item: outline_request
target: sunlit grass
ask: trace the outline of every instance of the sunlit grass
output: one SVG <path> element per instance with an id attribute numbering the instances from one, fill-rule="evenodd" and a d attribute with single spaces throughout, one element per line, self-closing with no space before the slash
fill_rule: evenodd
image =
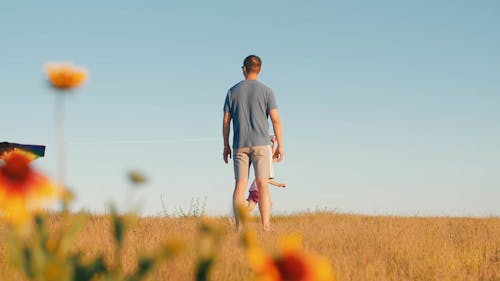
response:
<path id="1" fill-rule="evenodd" d="M 338 280 L 500 280 L 500 218 L 398 217 L 368 216 L 328 213 L 310 213 L 297 215 L 282 216 L 273 221 L 274 232 L 270 233 L 259 232 L 260 226 L 257 220 L 251 220 L 249 227 L 257 230 L 257 238 L 262 246 L 272 253 L 278 251 L 279 237 L 292 233 L 297 233 L 303 236 L 303 246 L 305 251 L 318 253 L 331 261 Z M 197 261 L 198 247 L 195 242 L 199 237 L 199 218 L 151 217 L 140 218 L 130 230 L 122 254 L 126 270 L 133 271 L 135 258 L 142 250 L 148 252 L 158 247 L 165 237 L 178 238 L 188 241 L 186 248 L 180 255 L 164 264 L 150 276 L 148 280 L 193 280 Z M 216 224 L 221 226 L 223 238 L 210 274 L 211 280 L 251 280 L 253 276 L 243 249 L 240 245 L 240 236 L 234 232 L 229 217 L 214 218 Z M 85 257 L 90 259 L 104 252 L 107 262 L 113 259 L 112 245 L 113 241 L 109 216 L 94 216 L 90 217 L 85 227 L 78 235 L 73 246 L 73 250 L 85 253 Z M 14 270 L 7 264 L 4 248 L 4 225 L 0 225 L 0 280 L 8 280 Z M 58 215 L 52 214 L 49 223 L 53 231 L 62 225 Z"/>

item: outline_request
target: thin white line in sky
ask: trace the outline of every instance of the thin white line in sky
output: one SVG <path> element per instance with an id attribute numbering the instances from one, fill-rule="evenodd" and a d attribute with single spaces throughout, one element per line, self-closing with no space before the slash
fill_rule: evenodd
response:
<path id="1" fill-rule="evenodd" d="M 175 139 L 153 140 L 117 140 L 95 141 L 71 141 L 67 143 L 74 145 L 104 145 L 127 144 L 154 144 L 171 143 L 194 142 L 209 142 L 218 140 L 220 138 L 210 137 L 204 138 L 195 138 Z"/>

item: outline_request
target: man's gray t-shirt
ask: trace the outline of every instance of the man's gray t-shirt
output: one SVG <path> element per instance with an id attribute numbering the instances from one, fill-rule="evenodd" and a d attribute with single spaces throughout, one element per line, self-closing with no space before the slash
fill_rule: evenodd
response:
<path id="1" fill-rule="evenodd" d="M 270 143 L 268 118 L 270 110 L 277 108 L 277 106 L 274 95 L 271 89 L 257 80 L 243 80 L 228 90 L 224 106 L 224 112 L 229 112 L 233 121 L 233 149 L 252 146 L 269 145 Z"/>

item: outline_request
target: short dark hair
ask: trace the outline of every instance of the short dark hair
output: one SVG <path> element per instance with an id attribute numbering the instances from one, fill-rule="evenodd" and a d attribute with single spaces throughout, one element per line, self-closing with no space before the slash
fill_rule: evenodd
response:
<path id="1" fill-rule="evenodd" d="M 246 69 L 248 72 L 259 73 L 261 68 L 261 60 L 258 56 L 254 55 L 248 55 L 244 60 L 243 65 Z"/>

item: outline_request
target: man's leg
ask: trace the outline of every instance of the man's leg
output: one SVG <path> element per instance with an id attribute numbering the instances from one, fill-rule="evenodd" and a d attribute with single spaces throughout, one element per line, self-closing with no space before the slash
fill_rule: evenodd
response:
<path id="1" fill-rule="evenodd" d="M 264 231 L 270 231 L 270 225 L 271 205 L 271 201 L 268 184 L 268 180 L 266 179 L 256 179 L 257 186 L 259 191 L 259 209 L 261 216 L 261 221 Z"/>
<path id="2" fill-rule="evenodd" d="M 237 231 L 240 231 L 242 226 L 240 225 L 240 221 L 238 213 L 240 208 L 245 210 L 245 194 L 248 182 L 250 160 L 248 152 L 250 150 L 247 148 L 241 148 L 234 152 L 233 159 L 234 164 L 235 182 L 235 186 L 233 194 L 233 213 L 235 218 L 236 228 Z"/>
<path id="3" fill-rule="evenodd" d="M 259 208 L 261 215 L 261 220 L 264 231 L 270 231 L 271 200 L 269 192 L 268 183 L 270 172 L 270 151 L 269 146 L 263 145 L 265 146 L 260 146 L 252 147 L 251 157 L 251 161 L 253 165 L 256 178 L 256 182 L 259 193 Z"/>
<path id="4" fill-rule="evenodd" d="M 233 211 L 235 219 L 236 227 L 236 231 L 240 231 L 242 226 L 240 225 L 239 214 L 238 216 L 239 211 L 246 209 L 244 203 L 245 205 L 245 194 L 248 181 L 248 179 L 237 179 L 235 183 L 235 186 L 233 194 Z M 242 208 L 239 210 L 237 209 Z"/>

